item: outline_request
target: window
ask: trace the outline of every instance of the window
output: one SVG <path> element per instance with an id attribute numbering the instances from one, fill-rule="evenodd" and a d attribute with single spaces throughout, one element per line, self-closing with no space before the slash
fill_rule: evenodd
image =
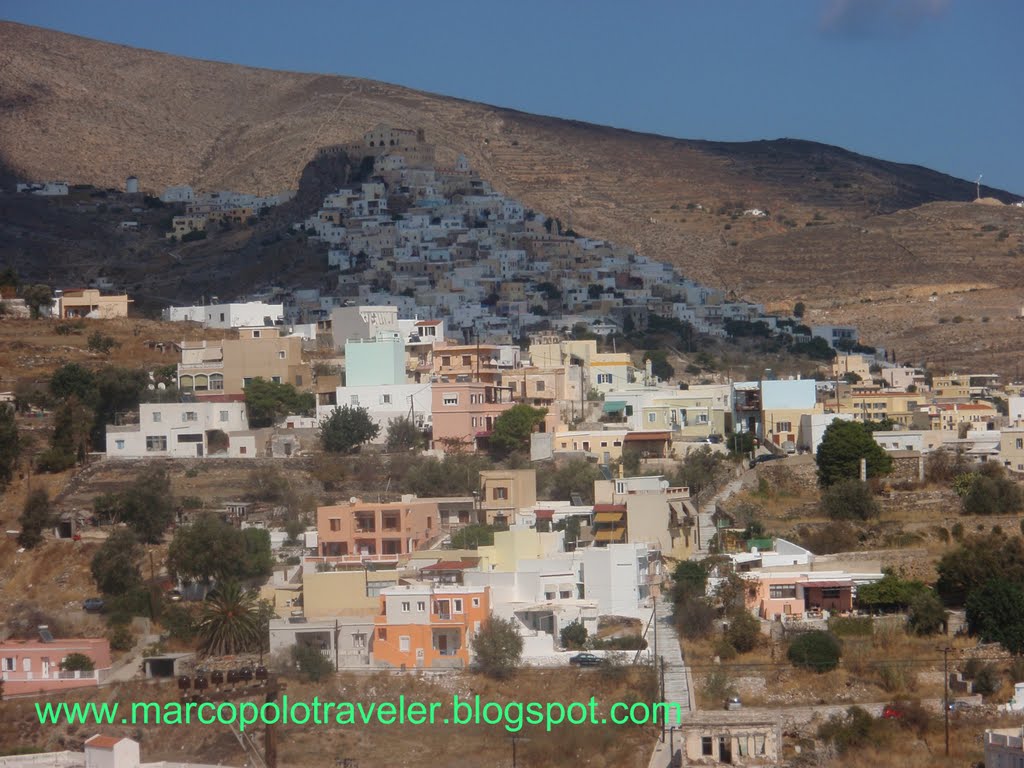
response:
<path id="1" fill-rule="evenodd" d="M 261 331 L 255 329 L 252 333 L 252 338 L 260 338 L 261 336 Z"/>
<path id="2" fill-rule="evenodd" d="M 240 446 L 239 449 L 239 455 L 246 455 L 247 453 L 247 447 L 245 446 Z"/>
<path id="3" fill-rule="evenodd" d="M 224 379 L 222 374 L 215 374 L 210 374 L 209 381 L 209 389 L 212 390 L 222 391 L 224 388 Z"/>
<path id="4" fill-rule="evenodd" d="M 220 422 L 229 422 L 229 411 L 225 410 L 221 410 L 219 413 L 219 418 Z"/>
<path id="5" fill-rule="evenodd" d="M 202 434 L 190 433 L 185 434 L 177 434 L 177 443 L 203 443 L 203 438 Z"/>
<path id="6" fill-rule="evenodd" d="M 243 388 L 244 388 L 248 387 L 251 383 L 253 379 L 252 377 L 243 377 Z"/>
<path id="7" fill-rule="evenodd" d="M 5 657 L 3 660 L 3 671 L 16 671 L 16 661 L 14 657 Z"/>
<path id="8" fill-rule="evenodd" d="M 407 613 L 410 612 L 410 608 L 411 604 L 407 601 L 403 601 L 401 604 L 401 609 L 403 613 Z"/>
<path id="9" fill-rule="evenodd" d="M 155 410 L 152 414 L 152 421 L 155 423 L 160 423 L 162 419 L 161 412 Z"/>
<path id="10" fill-rule="evenodd" d="M 117 450 L 123 450 L 125 446 L 125 441 L 121 439 L 115 441 L 115 445 Z"/>
<path id="11" fill-rule="evenodd" d="M 612 374 L 597 374 L 597 384 L 612 384 Z"/>
<path id="12" fill-rule="evenodd" d="M 713 742 L 712 737 L 708 736 L 703 736 L 701 739 L 701 748 L 703 756 L 713 756 Z"/>
<path id="13" fill-rule="evenodd" d="M 1024 439 L 1017 438 L 1015 442 L 1016 449 L 1020 450 L 1024 449 Z"/>
<path id="14" fill-rule="evenodd" d="M 792 428 L 791 422 L 787 421 L 781 421 L 776 423 L 776 429 L 775 431 L 780 433 L 785 432 L 790 432 Z"/>
<path id="15" fill-rule="evenodd" d="M 476 597 L 472 598 L 472 605 L 475 609 L 476 608 L 480 607 L 480 598 Z"/>
<path id="16" fill-rule="evenodd" d="M 417 611 L 420 612 L 424 612 L 426 609 L 426 605 L 425 601 L 418 601 L 417 604 Z"/>
<path id="17" fill-rule="evenodd" d="M 329 522 L 330 531 L 336 532 L 341 530 L 341 522 L 340 518 L 332 518 Z"/>
<path id="18" fill-rule="evenodd" d="M 280 384 L 281 382 L 281 377 L 279 376 L 272 376 L 271 379 L 272 383 Z"/>
<path id="19" fill-rule="evenodd" d="M 378 628 L 377 633 L 377 638 L 382 641 L 386 641 L 387 637 L 387 630 L 384 628 Z"/>
<path id="20" fill-rule="evenodd" d="M 653 423 L 655 422 L 657 418 L 657 414 L 655 412 L 651 412 L 649 413 L 648 414 L 648 421 L 649 423 Z"/>
<path id="21" fill-rule="evenodd" d="M 286 351 L 282 350 L 281 349 L 278 353 L 278 358 L 284 360 L 282 359 L 286 359 Z"/>
<path id="22" fill-rule="evenodd" d="M 839 599 L 841 595 L 841 588 L 837 587 L 829 587 L 825 588 L 822 588 L 822 598 L 827 599 Z"/>
<path id="23" fill-rule="evenodd" d="M 182 415 L 182 422 L 194 422 L 198 420 L 198 416 L 197 412 L 191 411 L 185 411 Z"/>
<path id="24" fill-rule="evenodd" d="M 508 500 L 508 488 L 504 487 L 495 487 L 492 491 L 492 500 Z"/>
<path id="25" fill-rule="evenodd" d="M 608 445 L 607 441 L 601 441 L 600 446 L 603 448 L 607 448 L 608 446 Z"/>
<path id="26" fill-rule="evenodd" d="M 709 420 L 707 413 L 698 414 L 697 419 L 697 424 L 707 424 Z"/>
<path id="27" fill-rule="evenodd" d="M 463 613 L 463 600 L 458 598 L 453 600 L 453 613 Z"/>
<path id="28" fill-rule="evenodd" d="M 447 367 L 451 366 L 451 360 L 450 356 L 442 356 L 442 366 Z"/>
<path id="29" fill-rule="evenodd" d="M 459 397 L 458 393 L 443 393 L 443 406 L 457 406 L 459 402 Z"/>
<path id="30" fill-rule="evenodd" d="M 796 597 L 796 584 L 784 584 L 782 585 L 770 585 L 770 599 L 790 599 Z"/>
<path id="31" fill-rule="evenodd" d="M 391 394 L 381 394 L 381 404 L 392 404 L 392 398 Z"/>
<path id="32" fill-rule="evenodd" d="M 470 355 L 462 355 L 462 365 L 467 367 L 472 364 L 472 360 Z"/>
<path id="33" fill-rule="evenodd" d="M 350 404 L 354 406 L 358 406 L 359 404 L 359 396 L 357 395 L 351 395 L 350 398 Z"/>
<path id="34" fill-rule="evenodd" d="M 402 652 L 409 652 L 410 648 L 410 636 L 400 636 L 399 641 L 399 650 Z"/>
<path id="35" fill-rule="evenodd" d="M 167 451 L 167 440 L 166 436 L 147 436 L 146 441 L 146 449 L 148 452 Z"/>
<path id="36" fill-rule="evenodd" d="M 303 385 L 303 377 L 300 375 L 296 375 L 295 380 L 295 386 L 298 387 L 302 387 Z"/>
<path id="37" fill-rule="evenodd" d="M 541 392 L 545 391 L 545 382 L 543 381 L 537 381 L 536 384 L 536 391 Z"/>

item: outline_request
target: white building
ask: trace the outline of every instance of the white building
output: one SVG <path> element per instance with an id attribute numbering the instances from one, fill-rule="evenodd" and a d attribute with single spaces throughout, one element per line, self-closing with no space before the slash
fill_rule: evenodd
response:
<path id="1" fill-rule="evenodd" d="M 107 457 L 124 459 L 166 457 L 202 457 L 211 455 L 211 437 L 213 441 L 212 450 L 217 454 L 233 457 L 255 457 L 257 453 L 256 435 L 249 431 L 246 411 L 244 402 L 217 402 L 201 401 L 192 403 L 142 403 L 140 407 L 138 424 L 119 426 L 108 425 L 106 429 Z M 228 445 L 223 446 L 219 431 L 227 435 Z"/>
<path id="2" fill-rule="evenodd" d="M 1024 728 L 1018 727 L 999 729 L 986 729 L 984 736 L 984 765 L 988 768 L 1024 768 Z"/>
<path id="3" fill-rule="evenodd" d="M 240 303 L 229 303 L 183 307 L 168 307 L 162 314 L 166 321 L 189 321 L 202 323 L 207 328 L 269 327 L 283 321 L 284 310 L 282 304 L 270 304 L 255 301 Z"/>
<path id="4" fill-rule="evenodd" d="M 61 181 L 49 181 L 40 183 L 18 183 L 15 190 L 20 193 L 28 193 L 39 196 L 65 196 L 69 194 L 69 187 L 67 182 Z"/>
<path id="5" fill-rule="evenodd" d="M 170 186 L 165 188 L 160 197 L 161 201 L 167 203 L 192 203 L 195 199 L 195 195 L 193 189 L 186 184 L 181 186 Z"/>
<path id="6" fill-rule="evenodd" d="M 392 421 L 403 418 L 411 418 L 418 427 L 425 428 L 432 425 L 432 400 L 430 384 L 414 383 L 410 384 L 389 384 L 343 387 L 336 388 L 336 405 L 317 406 L 317 420 L 327 419 L 336 407 L 351 406 L 365 408 L 374 422 L 380 426 L 380 431 L 373 443 L 383 443 L 386 438 L 387 429 Z"/>

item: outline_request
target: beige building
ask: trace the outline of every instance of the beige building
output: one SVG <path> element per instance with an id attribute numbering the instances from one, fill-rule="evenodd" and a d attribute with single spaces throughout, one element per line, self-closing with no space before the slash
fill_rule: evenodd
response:
<path id="1" fill-rule="evenodd" d="M 999 457 L 1004 467 L 1015 473 L 1024 474 L 1024 427 L 1014 427 L 1001 430 L 1000 439 L 1000 453 Z"/>
<path id="2" fill-rule="evenodd" d="M 372 616 L 379 608 L 379 595 L 382 589 L 397 585 L 399 581 L 399 571 L 393 568 L 371 570 L 358 565 L 346 570 L 327 571 L 304 574 L 302 587 L 303 613 L 307 618 L 318 619 L 342 616 Z"/>
<path id="3" fill-rule="evenodd" d="M 53 299 L 52 312 L 53 316 L 60 319 L 77 318 L 102 319 L 123 318 L 128 316 L 128 306 L 131 302 L 127 295 L 102 295 L 98 289 L 71 289 L 57 292 Z"/>
<path id="4" fill-rule="evenodd" d="M 480 508 L 488 523 L 494 522 L 495 518 L 503 518 L 507 522 L 514 521 L 516 511 L 537 505 L 536 478 L 536 471 L 532 469 L 493 470 L 479 472 L 480 490 Z"/>
<path id="5" fill-rule="evenodd" d="M 926 399 L 925 395 L 900 390 L 867 392 L 854 390 L 840 397 L 838 405 L 832 402 L 824 404 L 831 410 L 840 413 L 852 414 L 854 419 L 862 422 L 888 419 L 906 428 L 911 428 L 914 423 L 919 407 Z"/>
<path id="6" fill-rule="evenodd" d="M 689 488 L 671 486 L 659 476 L 622 477 L 611 480 L 599 480 L 594 483 L 595 504 L 594 529 L 595 545 L 601 546 L 613 543 L 642 543 L 666 556 L 678 559 L 687 559 L 697 544 L 694 537 L 696 511 L 690 500 Z"/>
<path id="7" fill-rule="evenodd" d="M 224 339 L 220 341 L 182 341 L 182 359 L 178 366 L 178 388 L 183 391 L 240 394 L 248 383 L 256 378 L 279 383 L 288 383 L 304 391 L 312 386 L 312 368 L 302 360 L 302 339 L 298 337 L 282 337 L 277 327 L 240 328 L 238 339 Z"/>

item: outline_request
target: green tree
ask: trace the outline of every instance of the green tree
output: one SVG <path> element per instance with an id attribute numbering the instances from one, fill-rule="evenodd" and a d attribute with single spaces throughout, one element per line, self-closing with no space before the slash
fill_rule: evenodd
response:
<path id="1" fill-rule="evenodd" d="M 544 491 L 544 498 L 566 501 L 571 501 L 574 494 L 578 495 L 585 504 L 592 504 L 594 499 L 594 481 L 601 478 L 600 469 L 594 464 L 582 459 L 572 459 L 567 462 L 558 464 L 550 471 L 538 471 L 538 480 Z"/>
<path id="2" fill-rule="evenodd" d="M 855 479 L 842 479 L 826 487 L 822 494 L 820 508 L 823 514 L 833 520 L 851 520 L 866 521 L 879 518 L 882 510 L 871 488 L 867 484 Z"/>
<path id="3" fill-rule="evenodd" d="M 247 384 L 244 390 L 248 421 L 251 427 L 256 428 L 269 427 L 288 414 L 311 415 L 315 412 L 315 396 L 311 393 L 299 393 L 292 384 L 273 382 L 257 377 Z"/>
<path id="4" fill-rule="evenodd" d="M 708 574 L 707 568 L 702 562 L 690 560 L 680 560 L 673 570 L 671 595 L 673 603 L 678 604 L 697 598 L 703 598 L 706 593 Z"/>
<path id="5" fill-rule="evenodd" d="M 197 627 L 200 652 L 205 655 L 233 655 L 259 649 L 263 644 L 260 629 L 259 611 L 255 595 L 250 592 L 243 591 L 237 583 L 222 584 L 207 596 Z"/>
<path id="6" fill-rule="evenodd" d="M 578 620 L 574 620 L 562 628 L 560 632 L 560 638 L 562 646 L 570 650 L 578 650 L 585 647 L 588 637 L 588 631 L 582 622 Z"/>
<path id="7" fill-rule="evenodd" d="M 938 578 L 936 582 L 936 590 L 946 605 L 959 606 L 964 605 L 970 593 L 976 588 L 993 580 L 1001 580 L 1011 584 L 1024 584 L 1024 539 L 1016 536 L 1003 536 L 991 533 L 985 536 L 975 536 L 964 539 L 958 547 L 942 556 L 937 565 Z"/>
<path id="8" fill-rule="evenodd" d="M 379 434 L 380 428 L 371 418 L 367 409 L 347 405 L 333 410 L 328 418 L 323 421 L 320 428 L 320 438 L 323 449 L 328 452 L 350 454 L 356 452 L 361 445 L 375 438 Z"/>
<path id="9" fill-rule="evenodd" d="M 747 611 L 739 611 L 732 616 L 724 638 L 740 653 L 746 653 L 752 651 L 759 644 L 761 636 L 759 620 Z"/>
<path id="10" fill-rule="evenodd" d="M 971 592 L 966 602 L 966 616 L 970 632 L 986 642 L 998 642 L 1009 652 L 1015 655 L 1024 654 L 1024 585 L 996 578 Z"/>
<path id="11" fill-rule="evenodd" d="M 95 553 L 91 563 L 91 573 L 102 593 L 109 595 L 118 595 L 130 592 L 138 588 L 142 583 L 140 566 L 143 556 L 143 550 L 135 534 L 131 530 L 120 529 L 113 532 Z"/>
<path id="12" fill-rule="evenodd" d="M 415 423 L 411 418 L 403 417 L 390 420 L 387 428 L 385 441 L 387 452 L 396 453 L 422 450 L 426 447 L 427 441 L 423 431 Z"/>
<path id="13" fill-rule="evenodd" d="M 111 366 L 105 366 L 92 375 L 93 389 L 89 400 L 84 402 L 91 403 L 95 411 L 95 416 L 90 435 L 91 444 L 95 450 L 106 450 L 106 425 L 116 423 L 118 414 L 136 411 L 150 381 L 148 373 L 141 369 L 127 369 Z"/>
<path id="14" fill-rule="evenodd" d="M 0 404 L 0 493 L 4 490 L 13 478 L 21 452 L 21 447 L 14 409 L 11 404 Z"/>
<path id="15" fill-rule="evenodd" d="M 91 333 L 87 340 L 87 350 L 97 352 L 105 355 L 110 353 L 111 350 L 120 346 L 120 343 L 110 336 L 102 333 L 98 330 Z"/>
<path id="16" fill-rule="evenodd" d="M 43 471 L 61 471 L 84 461 L 88 453 L 90 445 L 89 437 L 94 418 L 92 410 L 86 406 L 74 395 L 70 395 L 58 408 L 54 415 L 54 424 L 50 449 L 40 455 L 37 461 L 39 468 Z"/>
<path id="17" fill-rule="evenodd" d="M 460 529 L 451 535 L 451 546 L 455 549 L 476 549 L 480 546 L 493 546 L 495 529 L 491 526 L 478 524 L 470 524 Z"/>
<path id="18" fill-rule="evenodd" d="M 872 611 L 891 611 L 907 609 L 918 596 L 931 590 L 921 581 L 903 579 L 890 570 L 879 581 L 857 587 L 857 602 L 859 607 Z"/>
<path id="19" fill-rule="evenodd" d="M 500 456 L 506 456 L 516 451 L 529 451 L 530 436 L 538 425 L 542 423 L 548 412 L 546 408 L 535 408 L 526 404 L 518 404 L 503 413 L 495 420 L 489 440 L 490 446 L 493 452 Z"/>
<path id="20" fill-rule="evenodd" d="M 90 657 L 83 653 L 75 652 L 64 657 L 60 663 L 60 667 L 62 671 L 73 671 L 92 672 L 95 668 L 95 663 Z"/>
<path id="21" fill-rule="evenodd" d="M 972 474 L 961 500 L 963 514 L 984 515 L 1006 515 L 1018 513 L 1024 505 L 1024 495 L 1016 482 L 1007 476 L 1004 469 L 994 462 L 986 462 L 982 467 L 982 472 Z"/>
<path id="22" fill-rule="evenodd" d="M 691 496 L 695 496 L 714 484 L 722 466 L 724 459 L 723 455 L 711 450 L 710 446 L 704 446 L 689 452 L 672 477 L 673 486 L 683 486 L 689 488 Z"/>
<path id="23" fill-rule="evenodd" d="M 859 477 L 861 459 L 866 459 L 868 478 L 875 477 L 886 474 L 891 471 L 892 459 L 886 452 L 873 438 L 869 430 L 862 423 L 837 419 L 830 424 L 825 431 L 817 452 L 818 477 L 820 485 L 829 486 L 843 479 L 855 479 Z"/>
<path id="24" fill-rule="evenodd" d="M 19 518 L 20 530 L 17 541 L 20 546 L 30 550 L 39 545 L 43 539 L 43 532 L 53 524 L 53 517 L 50 507 L 49 496 L 45 490 L 38 488 L 30 493 L 26 500 Z"/>
<path id="25" fill-rule="evenodd" d="M 917 635 L 929 635 L 937 633 L 946 626 L 948 614 L 937 595 L 930 588 L 914 596 L 910 602 L 908 614 L 908 624 Z"/>
<path id="26" fill-rule="evenodd" d="M 173 521 L 175 514 L 175 503 L 171 491 L 170 479 L 164 468 L 152 467 L 139 473 L 131 484 L 124 492 L 96 497 L 94 508 L 98 516 L 112 521 L 126 523 L 145 543 L 154 544 L 161 542 L 164 533 Z"/>
<path id="27" fill-rule="evenodd" d="M 318 682 L 327 678 L 334 673 L 334 665 L 323 654 L 320 649 L 308 644 L 295 644 L 290 650 L 292 659 L 300 673 L 307 681 Z"/>
<path id="28" fill-rule="evenodd" d="M 838 639 L 830 632 L 817 630 L 800 634 L 790 645 L 787 652 L 787 657 L 794 666 L 821 673 L 835 669 L 838 665 L 841 654 L 841 645 Z"/>
<path id="29" fill-rule="evenodd" d="M 214 580 L 232 582 L 269 576 L 273 565 L 269 534 L 266 530 L 253 528 L 242 531 L 227 523 L 211 512 L 203 512 L 191 524 L 177 529 L 168 549 L 168 570 L 173 578 L 210 585 Z"/>
<path id="30" fill-rule="evenodd" d="M 21 295 L 29 309 L 30 313 L 32 319 L 38 319 L 43 313 L 44 309 L 48 310 L 52 303 L 53 295 L 52 290 L 49 286 L 42 284 L 34 284 L 22 288 Z"/>
<path id="31" fill-rule="evenodd" d="M 666 352 L 662 350 L 650 350 L 644 353 L 644 361 L 650 360 L 652 374 L 659 379 L 666 382 L 672 379 L 675 374 L 674 368 L 668 361 Z"/>
<path id="32" fill-rule="evenodd" d="M 242 531 L 244 553 L 243 572 L 244 578 L 253 579 L 263 579 L 270 576 L 273 570 L 274 562 L 269 531 L 261 528 L 248 528 Z"/>
<path id="33" fill-rule="evenodd" d="M 793 312 L 793 316 L 799 319 L 803 318 L 805 313 L 805 305 L 803 301 L 799 301 L 794 305 Z"/>
<path id="34" fill-rule="evenodd" d="M 555 525 L 555 530 L 559 530 L 563 531 L 563 547 L 564 551 L 569 552 L 576 551 L 581 532 L 581 526 L 579 516 L 572 515 L 565 518 Z"/>
<path id="35" fill-rule="evenodd" d="M 68 363 L 55 370 L 51 376 L 49 385 L 52 395 L 59 400 L 66 400 L 72 396 L 77 397 L 79 401 L 87 405 L 94 404 L 97 396 L 97 385 L 95 375 L 88 369 L 75 363 Z"/>
<path id="36" fill-rule="evenodd" d="M 502 678 L 510 676 L 520 663 L 524 643 L 513 620 L 507 620 L 495 615 L 491 615 L 481 629 L 472 638 L 471 647 L 477 668 L 483 673 L 493 678 Z"/>

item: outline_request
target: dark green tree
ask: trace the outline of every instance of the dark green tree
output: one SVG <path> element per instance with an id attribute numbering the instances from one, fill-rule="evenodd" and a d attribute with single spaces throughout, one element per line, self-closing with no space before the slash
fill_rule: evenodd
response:
<path id="1" fill-rule="evenodd" d="M 1016 536 L 1004 536 L 991 533 L 985 536 L 968 537 L 955 549 L 943 555 L 937 565 L 938 578 L 936 582 L 936 591 L 947 605 L 958 606 L 964 605 L 970 593 L 975 589 L 993 580 L 1001 580 L 1011 584 L 1024 584 L 1024 539 Z"/>
<path id="2" fill-rule="evenodd" d="M 266 530 L 253 528 L 242 531 L 227 523 L 213 513 L 203 512 L 191 524 L 177 529 L 168 550 L 168 570 L 173 578 L 209 585 L 214 581 L 237 582 L 252 578 L 267 577 L 273 566 L 269 534 Z"/>
<path id="3" fill-rule="evenodd" d="M 786 655 L 794 666 L 821 673 L 837 668 L 841 654 L 841 646 L 839 640 L 829 632 L 817 630 L 801 634 L 791 643 Z"/>
<path id="4" fill-rule="evenodd" d="M 890 570 L 879 581 L 857 587 L 857 602 L 859 607 L 871 611 L 893 611 L 907 609 L 916 598 L 923 593 L 930 592 L 929 588 L 921 581 L 903 579 Z"/>
<path id="5" fill-rule="evenodd" d="M 356 452 L 361 445 L 377 437 L 381 428 L 374 422 L 365 408 L 347 405 L 333 410 L 328 418 L 323 421 L 320 428 L 320 438 L 323 449 L 328 452 L 350 454 Z"/>
<path id="6" fill-rule="evenodd" d="M 97 497 L 97 514 L 115 521 L 127 524 L 145 544 L 155 544 L 161 541 L 164 533 L 175 519 L 175 502 L 171 490 L 170 479 L 164 468 L 152 467 L 141 471 L 128 488 L 121 493 Z"/>
<path id="7" fill-rule="evenodd" d="M 140 564 L 143 558 L 143 550 L 135 534 L 131 530 L 119 529 L 114 531 L 95 553 L 91 563 L 91 573 L 100 590 L 106 595 L 121 595 L 137 589 L 142 583 Z"/>
<path id="8" fill-rule="evenodd" d="M 702 562 L 690 560 L 680 560 L 673 570 L 671 596 L 674 603 L 679 604 L 689 600 L 705 597 L 707 584 L 708 574 L 707 568 Z"/>
<path id="9" fill-rule="evenodd" d="M 43 284 L 35 284 L 22 287 L 21 295 L 30 311 L 31 319 L 37 319 L 43 314 L 44 310 L 48 310 L 52 303 L 53 295 L 52 289 L 48 286 Z"/>
<path id="10" fill-rule="evenodd" d="M 96 413 L 90 435 L 91 444 L 95 450 L 105 450 L 106 425 L 115 424 L 118 414 L 136 411 L 150 381 L 146 371 L 139 369 L 126 369 L 107 365 L 92 375 L 94 388 L 91 402 Z"/>
<path id="11" fill-rule="evenodd" d="M 254 428 L 269 427 L 283 417 L 290 414 L 303 415 L 312 415 L 315 411 L 315 396 L 311 393 L 299 393 L 292 384 L 272 382 L 256 377 L 244 389 L 249 425 Z"/>
<path id="12" fill-rule="evenodd" d="M 493 428 L 489 440 L 489 444 L 493 452 L 499 456 L 506 456 L 517 451 L 529 451 L 530 436 L 538 425 L 542 423 L 548 412 L 546 408 L 537 408 L 521 403 L 514 406 L 500 415 L 494 422 Z"/>
<path id="13" fill-rule="evenodd" d="M 755 649 L 761 640 L 760 621 L 747 611 L 738 611 L 731 617 L 728 628 L 725 634 L 725 639 L 740 653 L 746 653 Z"/>
<path id="14" fill-rule="evenodd" d="M 89 406 L 95 404 L 97 393 L 96 376 L 88 369 L 75 363 L 68 363 L 55 370 L 50 379 L 50 392 L 57 399 L 62 401 L 74 396 L 82 403 Z"/>
<path id="15" fill-rule="evenodd" d="M 4 490 L 13 478 L 21 452 L 21 447 L 14 409 L 9 403 L 0 404 L 0 493 Z"/>
<path id="16" fill-rule="evenodd" d="M 583 459 L 572 459 L 567 462 L 558 464 L 550 471 L 538 471 L 538 482 L 544 490 L 544 498 L 550 498 L 556 500 L 571 501 L 574 494 L 578 495 L 585 504 L 593 504 L 594 496 L 594 481 L 601 478 L 601 472 L 598 466 Z"/>
<path id="17" fill-rule="evenodd" d="M 320 649 L 308 644 L 295 644 L 290 650 L 293 661 L 297 669 L 307 681 L 318 682 L 327 678 L 334 673 L 334 665 L 323 654 Z"/>
<path id="18" fill-rule="evenodd" d="M 856 479 L 842 479 L 826 487 L 822 494 L 820 508 L 823 514 L 833 520 L 851 520 L 866 521 L 879 518 L 881 512 L 881 508 L 874 494 L 868 485 Z"/>
<path id="19" fill-rule="evenodd" d="M 42 471 L 61 471 L 84 461 L 88 454 L 90 446 L 90 431 L 93 425 L 94 415 L 91 409 L 86 406 L 74 395 L 70 395 L 57 409 L 54 415 L 54 427 L 51 439 L 51 447 L 38 457 L 37 464 Z"/>
<path id="20" fill-rule="evenodd" d="M 804 317 L 805 311 L 805 305 L 803 301 L 799 301 L 794 305 L 793 312 L 793 316 L 799 319 Z"/>
<path id="21" fill-rule="evenodd" d="M 423 450 L 426 446 L 427 442 L 424 432 L 415 423 L 411 418 L 403 417 L 390 420 L 387 428 L 385 441 L 387 452 L 392 453 L 397 453 Z"/>
<path id="22" fill-rule="evenodd" d="M 989 581 L 979 588 L 971 592 L 966 602 L 966 615 L 970 632 L 986 642 L 998 642 L 1009 652 L 1015 655 L 1024 654 L 1024 587 L 1020 584 L 997 578 Z"/>
<path id="23" fill-rule="evenodd" d="M 472 638 L 471 647 L 477 668 L 483 673 L 494 678 L 502 678 L 510 676 L 518 666 L 520 662 L 524 643 L 513 620 L 507 620 L 492 614 L 480 630 Z"/>
<path id="24" fill-rule="evenodd" d="M 476 549 L 480 546 L 493 546 L 495 529 L 491 526 L 479 524 L 472 524 L 461 528 L 451 535 L 451 545 L 453 549 Z"/>
<path id="25" fill-rule="evenodd" d="M 43 532 L 53 524 L 53 515 L 51 511 L 49 496 L 45 490 L 38 488 L 30 493 L 26 500 L 19 518 L 20 531 L 17 539 L 19 546 L 31 549 L 39 545 L 43 539 Z"/>
<path id="26" fill-rule="evenodd" d="M 688 453 L 672 477 L 673 486 L 688 486 L 691 496 L 695 496 L 708 487 L 713 485 L 720 471 L 724 459 L 723 455 L 711 450 L 710 446 L 703 446 Z"/>
<path id="27" fill-rule="evenodd" d="M 207 596 L 197 627 L 200 652 L 205 655 L 232 655 L 257 650 L 263 646 L 259 616 L 259 609 L 254 593 L 245 591 L 235 582 L 221 585 Z"/>
<path id="28" fill-rule="evenodd" d="M 649 350 L 644 353 L 644 361 L 650 360 L 652 374 L 662 381 L 669 381 L 675 375 L 675 371 L 673 367 L 668 361 L 666 352 L 662 350 Z"/>
<path id="29" fill-rule="evenodd" d="M 860 459 L 866 459 L 868 478 L 877 477 L 891 472 L 892 460 L 888 454 L 873 438 L 870 431 L 861 423 L 852 421 L 835 420 L 826 429 L 817 452 L 818 477 L 820 485 L 829 486 L 841 480 L 858 478 L 860 471 Z"/>
<path id="30" fill-rule="evenodd" d="M 930 635 L 939 632 L 946 626 L 948 614 L 937 595 L 930 588 L 914 596 L 910 602 L 908 614 L 908 624 L 917 635 Z"/>
<path id="31" fill-rule="evenodd" d="M 570 650 L 577 650 L 582 649 L 586 645 L 588 637 L 588 631 L 582 622 L 578 620 L 574 620 L 562 628 L 560 632 L 560 639 L 563 647 Z"/>
<path id="32" fill-rule="evenodd" d="M 78 652 L 74 652 L 64 657 L 60 663 L 60 667 L 62 671 L 73 671 L 92 672 L 95 668 L 95 663 L 88 655 Z"/>

